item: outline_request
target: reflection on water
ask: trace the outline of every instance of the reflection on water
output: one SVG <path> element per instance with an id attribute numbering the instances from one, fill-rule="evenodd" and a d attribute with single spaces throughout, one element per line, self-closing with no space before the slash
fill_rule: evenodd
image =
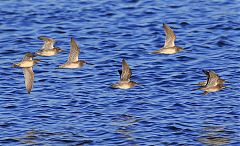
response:
<path id="1" fill-rule="evenodd" d="M 133 137 L 134 131 L 135 130 L 131 129 L 131 126 L 139 122 L 140 120 L 137 118 L 131 115 L 125 114 L 123 114 L 119 116 L 120 117 L 115 118 L 112 120 L 112 124 L 118 127 L 116 131 L 116 133 L 120 134 L 120 137 L 124 139 L 125 139 L 125 140 L 124 144 L 125 143 L 133 145 L 137 145 L 135 141 L 135 138 Z"/>
<path id="2" fill-rule="evenodd" d="M 38 145 L 41 144 L 36 142 L 38 139 L 38 135 L 37 137 L 38 133 L 38 132 L 34 130 L 30 130 L 32 131 L 27 131 L 25 135 L 24 135 L 20 138 L 18 138 L 19 141 L 24 144 L 33 145 Z"/>
<path id="3" fill-rule="evenodd" d="M 67 134 L 61 133 L 55 132 L 57 133 L 50 132 L 43 130 L 39 130 L 31 129 L 33 130 L 26 131 L 26 133 L 20 137 L 12 138 L 5 139 L 4 141 L 13 141 L 17 142 L 21 144 L 28 145 L 38 145 L 55 144 L 64 143 L 68 145 L 76 145 L 78 146 L 91 143 L 92 141 L 90 140 L 80 140 L 80 138 L 82 139 L 82 137 L 69 133 Z"/>
<path id="4" fill-rule="evenodd" d="M 230 144 L 230 140 L 228 135 L 229 134 L 225 129 L 223 126 L 208 126 L 204 128 L 203 131 L 202 137 L 197 140 L 203 144 L 207 145 L 220 146 L 228 144 Z"/>

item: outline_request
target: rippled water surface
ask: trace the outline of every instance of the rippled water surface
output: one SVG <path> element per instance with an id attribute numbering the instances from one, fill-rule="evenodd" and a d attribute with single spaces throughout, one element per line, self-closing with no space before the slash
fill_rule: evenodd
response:
<path id="1" fill-rule="evenodd" d="M 239 55 L 240 47 L 240 6 L 239 1 L 217 0 L 196 2 L 192 0 L 179 1 L 125 0 L 108 0 L 54 1 L 45 2 L 40 0 L 32 1 L 23 0 L 19 1 L 4 1 L 0 2 L 0 92 L 0 145 L 53 145 L 66 145 L 70 146 L 85 145 L 107 146 L 144 145 L 164 145 L 168 146 L 183 145 L 227 145 L 240 146 L 240 110 L 239 89 L 240 59 Z M 36 38 L 43 35 L 57 39 L 56 45 L 66 51 L 55 56 L 49 57 L 37 57 L 45 61 L 37 64 L 34 68 L 35 76 L 34 87 L 30 95 L 26 93 L 23 74 L 21 69 L 11 68 L 12 63 L 19 61 L 26 52 L 34 52 L 41 48 L 42 42 Z M 197 82 L 205 80 L 202 69 L 212 69 L 229 82 L 226 89 L 204 96 L 201 91 L 195 91 Z M 177 35 L 176 44 L 186 49 L 176 55 L 156 55 L 150 53 L 163 46 L 165 37 L 161 23 L 168 23 Z M 58 65 L 63 64 L 67 59 L 70 47 L 69 41 L 72 36 L 76 39 L 81 49 L 80 58 L 85 60 L 95 65 L 87 65 L 79 69 L 56 69 Z M 119 80 L 119 76 L 117 70 L 121 68 L 122 57 L 126 59 L 133 72 L 132 80 L 139 82 L 142 86 L 126 90 L 112 89 L 108 87 Z"/>

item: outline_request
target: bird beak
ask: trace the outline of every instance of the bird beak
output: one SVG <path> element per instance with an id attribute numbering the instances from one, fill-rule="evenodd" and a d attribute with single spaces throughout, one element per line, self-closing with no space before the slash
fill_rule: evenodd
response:
<path id="1" fill-rule="evenodd" d="M 233 90 L 235 89 L 228 86 L 224 86 L 223 88 L 225 88 Z"/>
<path id="2" fill-rule="evenodd" d="M 138 86 L 145 86 L 143 84 L 137 83 L 135 84 Z"/>
<path id="3" fill-rule="evenodd" d="M 86 64 L 90 65 L 94 65 L 94 64 L 86 62 Z"/>
<path id="4" fill-rule="evenodd" d="M 230 81 L 226 80 L 224 81 L 227 83 L 232 83 Z"/>

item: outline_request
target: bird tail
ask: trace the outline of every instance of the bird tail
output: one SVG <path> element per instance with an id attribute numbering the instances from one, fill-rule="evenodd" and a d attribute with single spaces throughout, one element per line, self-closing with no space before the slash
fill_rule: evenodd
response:
<path id="1" fill-rule="evenodd" d="M 192 89 L 192 91 L 201 90 L 202 88 L 201 86 L 200 88 Z"/>
<path id="2" fill-rule="evenodd" d="M 160 54 L 160 51 L 158 50 L 156 50 L 151 53 L 153 54 Z"/>

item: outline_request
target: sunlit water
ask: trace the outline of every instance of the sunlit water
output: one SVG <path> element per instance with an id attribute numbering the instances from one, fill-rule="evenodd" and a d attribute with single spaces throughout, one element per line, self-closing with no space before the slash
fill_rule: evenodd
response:
<path id="1" fill-rule="evenodd" d="M 67 145 L 71 146 L 80 145 L 120 145 L 157 145 L 229 145 L 240 146 L 240 110 L 239 89 L 240 59 L 239 55 L 240 45 L 240 32 L 239 1 L 218 0 L 196 2 L 192 0 L 179 1 L 123 0 L 87 0 L 79 2 L 73 1 L 50 1 L 46 3 L 38 0 L 34 1 L 21 0 L 23 1 L 1 1 L 0 6 L 0 92 L 0 145 Z M 26 52 L 35 52 L 41 47 L 42 42 L 36 38 L 43 35 L 57 39 L 57 46 L 66 51 L 51 57 L 37 57 L 47 62 L 39 63 L 34 67 L 35 79 L 33 90 L 29 96 L 26 92 L 22 70 L 11 68 L 12 63 L 19 61 Z M 205 80 L 202 69 L 212 69 L 229 82 L 229 88 L 204 96 L 201 91 L 195 91 L 197 82 Z M 162 23 L 167 23 L 173 29 L 177 36 L 176 44 L 186 49 L 175 55 L 155 55 L 150 53 L 164 45 L 165 36 L 162 27 Z M 115 90 L 108 87 L 120 79 L 117 70 L 121 68 L 122 57 L 126 59 L 132 69 L 133 75 L 131 79 L 143 85 L 129 90 Z M 94 64 L 85 66 L 79 69 L 56 69 L 58 65 L 64 63 L 67 59 L 70 47 L 70 37 L 75 37 L 81 49 L 80 58 Z"/>

